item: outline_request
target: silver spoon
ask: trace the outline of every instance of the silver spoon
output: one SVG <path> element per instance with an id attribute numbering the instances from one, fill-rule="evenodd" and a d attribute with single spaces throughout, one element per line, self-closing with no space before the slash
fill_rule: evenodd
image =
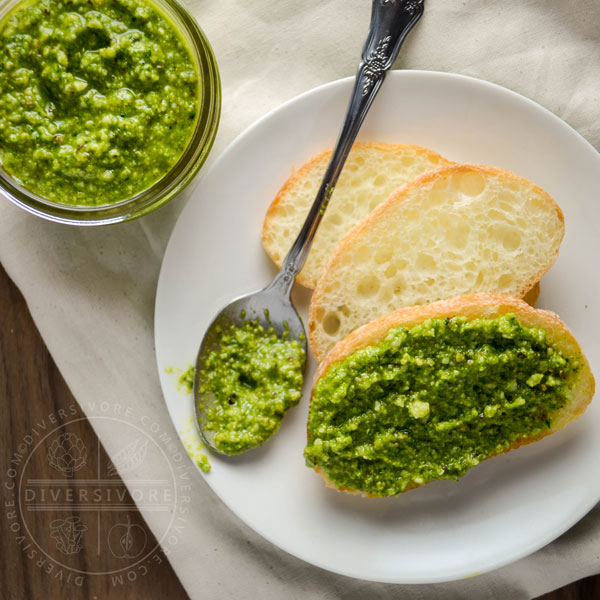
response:
<path id="1" fill-rule="evenodd" d="M 308 255 L 310 247 L 349 152 L 366 115 L 385 78 L 387 71 L 392 65 L 406 36 L 422 15 L 424 10 L 424 0 L 374 0 L 369 31 L 362 53 L 362 57 L 345 120 L 336 145 L 318 192 L 304 224 L 283 263 L 281 270 L 270 284 L 262 290 L 236 299 L 220 311 L 208 328 L 201 343 L 197 359 L 194 391 L 196 418 L 203 441 L 214 451 L 221 453 L 214 443 L 215 431 L 205 430 L 206 410 L 213 399 L 201 380 L 208 354 L 219 347 L 219 335 L 224 327 L 239 326 L 246 320 L 257 320 L 267 329 L 272 327 L 279 336 L 285 334 L 301 342 L 306 357 L 307 344 L 304 326 L 291 301 L 290 295 L 296 276 L 300 271 Z"/>

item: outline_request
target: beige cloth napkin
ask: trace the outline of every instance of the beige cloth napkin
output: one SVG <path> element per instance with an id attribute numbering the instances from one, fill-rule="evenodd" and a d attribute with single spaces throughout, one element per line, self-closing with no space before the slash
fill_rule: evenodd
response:
<path id="1" fill-rule="evenodd" d="M 0 260 L 25 296 L 36 323 L 69 386 L 88 416 L 101 414 L 100 402 L 131 407 L 174 435 L 158 384 L 153 345 L 153 306 L 159 267 L 172 227 L 186 199 L 182 197 L 151 216 L 123 226 L 82 230 L 48 223 L 28 215 L 1 198 L 0 203 Z M 369 583 L 331 574 L 292 557 L 268 543 L 235 518 L 206 485 L 194 469 L 190 468 L 187 494 L 191 497 L 184 533 L 169 550 L 170 562 L 192 598 L 438 598 L 530 598 L 600 571 L 600 511 L 599 507 L 554 543 L 526 559 L 492 573 L 455 583 L 420 586 L 399 586 Z M 452 71 L 493 81 L 526 95 L 556 113 L 600 148 L 600 2 L 596 0 L 426 0 L 426 13 L 404 46 L 396 67 Z M 211 41 L 221 70 L 223 90 L 222 120 L 212 160 L 249 124 L 284 101 L 310 88 L 354 73 L 368 24 L 370 0 L 191 0 L 187 3 Z M 114 456 L 123 443 L 105 421 L 92 421 L 107 451 Z M 168 469 L 147 463 L 123 477 L 130 486 L 138 478 L 166 476 Z M 142 511 L 150 527 L 160 536 L 168 517 L 162 512 Z"/>

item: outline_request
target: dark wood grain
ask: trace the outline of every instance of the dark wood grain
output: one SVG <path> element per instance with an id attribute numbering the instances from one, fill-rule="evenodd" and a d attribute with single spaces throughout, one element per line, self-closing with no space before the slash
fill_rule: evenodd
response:
<path id="1" fill-rule="evenodd" d="M 83 415 L 52 360 L 29 314 L 25 300 L 0 266 L 0 401 L 3 409 L 0 424 L 0 479 L 4 482 L 12 480 L 7 475 L 18 448 L 26 435 L 51 414 L 58 416 L 61 410 L 69 421 L 69 430 L 83 440 L 88 448 L 98 447 L 97 463 L 109 464 L 108 459 L 91 426 L 85 419 L 73 422 Z M 14 493 L 3 485 L 3 514 L 0 520 L 0 598 L 11 600 L 38 598 L 80 600 L 101 600 L 117 598 L 121 600 L 184 600 L 188 597 L 160 550 L 153 555 L 144 575 L 138 574 L 133 582 L 115 583 L 114 577 L 106 575 L 86 575 L 79 584 L 66 580 L 68 569 L 63 569 L 62 581 L 57 575 L 58 570 L 47 573 L 49 560 L 40 568 L 39 557 L 28 558 L 33 549 L 23 550 L 27 542 L 20 542 L 24 522 L 18 517 L 10 517 L 14 511 Z M 98 552 L 93 542 L 68 558 L 68 566 L 79 571 L 109 571 L 115 567 L 115 557 L 106 552 Z M 572 584 L 543 596 L 538 600 L 581 600 L 600 599 L 600 576 L 596 576 Z M 30 524 L 35 538 L 41 547 L 51 549 L 56 545 L 50 524 L 57 519 L 65 519 L 65 513 L 47 511 L 36 513 Z M 55 474 L 44 457 L 46 453 L 34 452 L 28 466 L 39 479 L 51 478 Z M 132 525 L 143 528 L 151 545 L 157 544 L 139 512 L 133 510 L 130 515 Z M 98 535 L 106 535 L 114 523 L 103 517 Z M 82 469 L 73 474 L 74 479 L 83 478 L 90 473 Z M 14 532 L 15 522 L 19 522 L 22 531 Z M 71 516 L 78 517 L 75 510 Z M 126 493 L 121 481 L 121 490 Z"/>
<path id="2" fill-rule="evenodd" d="M 2 410 L 0 421 L 0 480 L 2 484 L 2 514 L 0 518 L 0 598 L 14 600 L 46 598 L 50 600 L 61 598 L 72 600 L 137 599 L 184 600 L 188 597 L 160 549 L 149 554 L 142 564 L 128 570 L 117 571 L 123 564 L 123 558 L 105 550 L 98 540 L 107 540 L 111 530 L 118 545 L 128 525 L 135 534 L 132 541 L 143 539 L 147 548 L 155 548 L 156 541 L 137 510 L 129 511 L 125 520 L 122 512 L 105 512 L 94 527 L 96 515 L 62 508 L 56 503 L 48 510 L 21 515 L 15 505 L 17 490 L 9 488 L 15 480 L 15 471 L 19 475 L 26 469 L 28 476 L 41 480 L 56 478 L 57 472 L 48 464 L 47 453 L 52 436 L 34 451 L 35 443 L 28 445 L 29 437 L 44 422 L 51 426 L 60 426 L 61 421 L 68 421 L 68 431 L 83 441 L 91 459 L 62 485 L 64 492 L 83 490 L 92 475 L 90 470 L 111 465 L 91 426 L 82 413 L 53 362 L 29 314 L 25 301 L 4 270 L 0 267 L 0 399 Z M 71 524 L 75 518 L 86 530 L 80 550 L 70 553 L 57 552 L 57 523 Z M 118 494 L 123 504 L 132 502 L 121 480 L 116 475 L 110 486 L 111 493 Z M 21 454 L 30 458 L 25 468 L 23 460 L 19 465 L 19 448 L 24 442 L 28 449 Z M 59 559 L 66 567 L 54 564 L 52 559 Z M 113 571 L 112 575 L 88 574 Z M 55 424 L 49 422 L 49 416 L 56 420 Z M 25 533 L 25 524 L 31 532 Z"/>
<path id="3" fill-rule="evenodd" d="M 584 579 L 545 595 L 541 596 L 538 600 L 595 600 L 600 599 L 600 575 Z"/>

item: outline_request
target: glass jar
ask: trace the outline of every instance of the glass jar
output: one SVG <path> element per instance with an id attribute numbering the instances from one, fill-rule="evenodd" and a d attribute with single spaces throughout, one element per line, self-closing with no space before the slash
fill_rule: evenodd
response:
<path id="1" fill-rule="evenodd" d="M 221 103 L 221 90 L 217 64 L 210 44 L 193 16 L 176 0 L 147 0 L 158 8 L 179 31 L 187 45 L 197 68 L 199 79 L 199 113 L 192 136 L 184 152 L 173 167 L 150 187 L 130 198 L 111 204 L 92 206 L 61 204 L 44 198 L 32 192 L 23 186 L 0 167 L 0 192 L 14 203 L 31 213 L 54 222 L 84 226 L 111 224 L 131 220 L 145 215 L 164 205 L 188 185 L 205 161 L 213 144 L 219 122 Z M 16 6 L 23 0 L 0 0 L 0 21 Z"/>

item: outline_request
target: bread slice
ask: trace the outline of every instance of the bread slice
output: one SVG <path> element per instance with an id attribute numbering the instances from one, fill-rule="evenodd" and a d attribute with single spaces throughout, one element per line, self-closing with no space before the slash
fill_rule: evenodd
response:
<path id="1" fill-rule="evenodd" d="M 342 237 L 381 203 L 396 189 L 425 172 L 452 164 L 435 152 L 418 146 L 401 144 L 357 143 L 352 148 L 314 240 L 306 262 L 296 281 L 309 288 L 314 289 L 318 277 L 331 252 Z M 326 151 L 312 158 L 286 181 L 269 208 L 265 218 L 262 236 L 264 247 L 271 258 L 280 266 L 298 233 L 314 200 L 332 152 Z"/>
<path id="2" fill-rule="evenodd" d="M 337 245 L 320 277 L 311 302 L 309 317 L 309 334 L 311 346 L 318 361 L 340 340 L 358 327 L 396 309 L 479 292 L 502 293 L 521 297 L 539 280 L 555 261 L 564 233 L 564 222 L 561 210 L 550 196 L 538 186 L 507 171 L 486 166 L 456 165 L 425 174 L 394 193 L 368 216 Z"/>
<path id="3" fill-rule="evenodd" d="M 400 327 L 410 329 L 431 319 L 438 319 L 449 328 L 448 319 L 462 317 L 467 321 L 478 319 L 493 319 L 512 314 L 524 328 L 544 330 L 547 345 L 567 359 L 576 370 L 569 370 L 565 367 L 564 381 L 566 392 L 566 403 L 560 409 L 542 416 L 547 426 L 541 425 L 542 429 L 533 435 L 520 435 L 516 428 L 516 437 L 506 440 L 511 444 L 478 459 L 483 460 L 540 439 L 559 430 L 582 414 L 593 397 L 595 385 L 594 378 L 588 362 L 576 340 L 565 324 L 552 312 L 532 308 L 523 301 L 506 295 L 476 294 L 437 302 L 427 305 L 404 308 L 379 318 L 357 330 L 336 345 L 320 365 L 315 376 L 309 416 L 309 444 L 316 429 L 316 435 L 327 435 L 328 431 L 326 426 L 319 430 L 311 420 L 314 409 L 315 391 L 319 383 L 335 365 L 339 365 L 351 356 L 354 361 L 359 360 L 359 355 L 374 352 L 373 348 L 381 343 L 391 330 Z M 330 481 L 327 470 L 327 463 L 332 464 L 332 456 L 312 466 L 325 478 L 329 485 L 345 491 L 371 496 L 378 494 L 346 486 L 338 480 L 334 483 Z M 545 391 L 554 389 L 542 384 L 548 380 L 546 374 L 536 382 L 528 381 L 526 371 L 518 385 L 526 388 L 532 385 L 540 385 L 541 402 L 546 402 Z M 434 421 L 436 417 L 436 404 L 439 400 L 438 390 L 428 390 L 419 398 L 431 401 L 431 411 L 427 418 Z M 493 388 L 489 390 L 484 376 L 474 389 L 480 390 L 482 405 L 495 402 L 492 398 Z M 475 420 L 475 425 L 462 426 L 463 430 L 472 432 L 485 421 L 482 413 Z M 339 380 L 339 371 L 336 388 L 363 384 L 356 379 L 352 381 Z M 427 482 L 411 481 L 402 491 L 406 491 Z M 434 451 L 444 448 L 444 439 L 428 443 L 436 444 Z M 379 366 L 386 355 L 388 360 L 391 354 L 378 354 L 375 363 Z M 434 377 L 438 377 L 440 364 L 439 357 L 433 368 Z M 426 358 L 436 359 L 435 350 L 426 351 Z M 539 351 L 542 357 L 551 353 L 541 345 Z M 512 360 L 525 360 L 525 355 L 521 356 L 517 353 Z M 466 350 L 462 360 L 466 366 L 469 355 Z M 319 411 L 325 411 L 322 399 L 319 403 Z M 454 388 L 450 386 L 450 402 L 454 402 L 452 395 Z M 489 372 L 494 373 L 499 367 L 492 365 Z M 510 400 L 502 394 L 501 404 Z M 517 342 L 513 350 L 518 352 L 521 347 Z M 464 408 L 457 396 L 456 405 Z M 511 418 L 519 420 L 516 410 Z M 399 442 L 414 444 L 414 437 L 407 442 Z M 394 386 L 400 387 L 401 377 Z M 398 355 L 405 351 L 401 345 Z M 450 364 L 450 372 L 457 366 Z M 512 378 L 510 362 L 508 368 Z M 338 414 L 336 423 L 342 418 Z M 424 436 L 422 443 L 428 444 Z M 482 346 L 480 352 L 487 352 Z M 487 430 L 483 430 L 484 435 L 488 435 Z M 440 478 L 448 477 L 443 473 Z"/>

